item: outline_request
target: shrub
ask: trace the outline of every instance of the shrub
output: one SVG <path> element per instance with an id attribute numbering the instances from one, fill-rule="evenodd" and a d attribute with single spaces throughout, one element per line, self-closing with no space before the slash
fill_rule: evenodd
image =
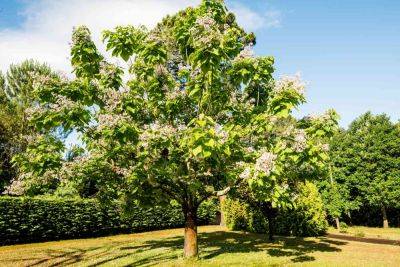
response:
<path id="1" fill-rule="evenodd" d="M 0 197 L 0 243 L 4 244 L 63 239 L 101 236 L 119 233 L 126 233 L 179 227 L 183 227 L 184 221 L 180 207 L 176 205 L 168 207 L 155 207 L 146 209 L 138 207 L 134 207 L 129 214 L 129 216 L 123 216 L 117 205 L 111 205 L 106 208 L 102 206 L 95 200 L 40 198 L 4 197 Z M 199 224 L 205 224 L 213 223 L 216 215 L 216 205 L 210 201 L 202 205 L 199 210 Z"/>
<path id="2" fill-rule="evenodd" d="M 259 233 L 265 233 L 268 228 L 268 221 L 264 217 L 259 211 L 252 208 L 248 204 L 238 200 L 234 199 L 227 198 L 224 203 L 223 207 L 225 219 L 225 222 L 228 228 L 232 230 L 240 230 Z"/>
<path id="3" fill-rule="evenodd" d="M 356 232 L 354 234 L 355 237 L 365 237 L 365 233 L 361 230 L 356 230 Z"/>
<path id="4" fill-rule="evenodd" d="M 327 229 L 328 225 L 323 207 L 322 200 L 315 185 L 311 183 L 307 183 L 299 187 L 299 195 L 294 204 L 294 208 L 279 211 L 274 224 L 275 230 L 275 234 L 282 235 L 307 236 L 317 236 L 325 233 Z M 241 201 L 234 199 L 227 199 L 224 203 L 224 208 L 225 220 L 228 228 L 234 230 L 242 230 L 251 232 L 268 233 L 268 221 L 260 211 Z"/>
<path id="5" fill-rule="evenodd" d="M 340 233 L 347 233 L 348 231 L 348 226 L 345 222 L 341 222 L 339 223 L 340 229 Z"/>
<path id="6" fill-rule="evenodd" d="M 299 195 L 295 202 L 295 206 L 293 209 L 280 212 L 276 220 L 276 230 L 279 234 L 299 236 L 317 236 L 325 233 L 328 227 L 328 223 L 326 219 L 326 214 L 324 210 L 322 198 L 321 197 L 316 186 L 312 183 L 308 183 L 302 184 L 299 188 Z"/>

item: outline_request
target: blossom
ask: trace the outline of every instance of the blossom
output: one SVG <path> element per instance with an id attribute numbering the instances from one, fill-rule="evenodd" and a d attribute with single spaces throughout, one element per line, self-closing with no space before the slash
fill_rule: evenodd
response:
<path id="1" fill-rule="evenodd" d="M 212 17 L 208 16 L 203 16 L 205 17 L 201 17 L 197 18 L 195 26 L 193 26 L 191 30 L 191 34 L 194 38 L 195 42 L 195 46 L 200 49 L 209 48 L 214 44 L 218 44 L 220 41 L 221 37 L 221 33 L 216 25 L 215 21 Z"/>
<path id="2" fill-rule="evenodd" d="M 245 162 L 241 161 L 238 162 L 237 161 L 235 165 L 240 168 L 241 167 L 243 167 L 247 164 Z"/>
<path id="3" fill-rule="evenodd" d="M 196 24 L 208 30 L 212 28 L 212 27 L 216 25 L 216 23 L 214 19 L 212 17 L 208 16 L 204 16 L 196 19 Z"/>
<path id="4" fill-rule="evenodd" d="M 74 108 L 76 105 L 76 103 L 65 96 L 61 95 L 57 95 L 55 102 L 56 103 L 53 103 L 49 104 L 49 108 L 53 111 L 57 112 L 61 112 L 65 110 L 69 110 Z"/>
<path id="5" fill-rule="evenodd" d="M 189 71 L 191 70 L 191 66 L 183 63 L 179 63 L 178 66 L 178 71 Z"/>
<path id="6" fill-rule="evenodd" d="M 219 136 L 222 143 L 224 143 L 228 140 L 229 136 L 228 132 L 225 131 L 220 124 L 216 124 L 214 128 L 215 128 L 215 133 L 216 131 L 217 136 Z"/>
<path id="7" fill-rule="evenodd" d="M 6 187 L 3 193 L 3 194 L 10 195 L 17 195 L 15 196 L 23 195 L 25 192 L 25 183 L 21 175 L 17 178 L 12 180 L 11 184 Z"/>
<path id="8" fill-rule="evenodd" d="M 299 95 L 303 95 L 305 90 L 306 85 L 301 79 L 300 74 L 297 74 L 293 76 L 286 76 L 288 75 L 283 76 L 278 80 L 275 82 L 273 91 L 277 94 L 278 94 L 287 90 L 293 90 L 299 94 Z"/>
<path id="9" fill-rule="evenodd" d="M 244 49 L 240 51 L 240 53 L 236 56 L 235 60 L 246 59 L 250 58 L 254 58 L 254 52 L 252 46 L 248 46 L 244 47 Z"/>
<path id="10" fill-rule="evenodd" d="M 247 147 L 244 149 L 246 153 L 253 153 L 255 151 L 254 147 L 250 146 L 248 147 Z"/>
<path id="11" fill-rule="evenodd" d="M 107 128 L 114 128 L 120 125 L 122 121 L 123 122 L 129 120 L 129 116 L 125 114 L 99 114 L 97 118 L 98 118 L 98 124 L 97 129 L 100 131 Z"/>
<path id="12" fill-rule="evenodd" d="M 113 164 L 112 169 L 115 173 L 124 177 L 128 177 L 132 172 L 132 168 L 126 168 L 114 165 Z"/>
<path id="13" fill-rule="evenodd" d="M 166 98 L 169 100 L 174 100 L 181 97 L 186 95 L 186 91 L 185 90 L 181 90 L 178 88 L 174 88 L 176 89 L 167 92 L 166 94 Z"/>
<path id="14" fill-rule="evenodd" d="M 300 152 L 304 151 L 307 145 L 307 143 L 306 132 L 303 130 L 298 130 L 295 135 L 294 139 L 294 143 L 293 148 L 296 152 Z"/>
<path id="15" fill-rule="evenodd" d="M 267 176 L 269 176 L 273 169 L 275 165 L 275 161 L 277 157 L 275 154 L 268 152 L 263 152 L 260 157 L 256 160 L 255 167 L 256 172 L 262 172 Z"/>
<path id="16" fill-rule="evenodd" d="M 330 148 L 329 144 L 322 144 L 321 149 L 323 150 L 321 151 L 327 152 L 331 149 Z"/>
<path id="17" fill-rule="evenodd" d="M 245 168 L 241 174 L 238 176 L 242 179 L 249 179 L 251 174 L 250 168 L 246 167 L 248 168 Z"/>
<path id="18" fill-rule="evenodd" d="M 108 111 L 114 111 L 118 106 L 121 102 L 123 97 L 126 93 L 125 91 L 121 91 L 113 89 L 106 89 L 102 98 L 102 99 L 105 104 L 104 109 L 106 109 Z"/>
<path id="19" fill-rule="evenodd" d="M 166 67 L 161 64 L 157 64 L 155 68 L 155 74 L 160 77 L 162 76 L 166 76 L 168 73 L 168 71 Z"/>
<path id="20" fill-rule="evenodd" d="M 76 28 L 74 26 L 73 30 L 72 39 L 72 44 L 73 46 L 78 44 L 83 43 L 91 42 L 90 33 L 89 29 L 85 26 L 80 26 Z"/>

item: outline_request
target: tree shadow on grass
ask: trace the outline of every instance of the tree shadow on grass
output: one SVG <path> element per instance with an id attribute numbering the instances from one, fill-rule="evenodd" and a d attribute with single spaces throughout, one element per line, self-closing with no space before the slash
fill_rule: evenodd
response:
<path id="1" fill-rule="evenodd" d="M 293 262 L 302 262 L 313 261 L 316 259 L 310 254 L 314 252 L 337 252 L 341 251 L 340 246 L 347 244 L 347 242 L 332 240 L 322 237 L 315 239 L 309 239 L 289 237 L 278 237 L 275 242 L 270 242 L 265 234 L 258 234 L 235 232 L 216 231 L 214 232 L 199 233 L 200 257 L 201 260 L 208 260 L 221 255 L 229 257 L 229 254 L 240 253 L 263 252 L 272 257 L 284 257 L 288 258 Z M 92 266 L 117 263 L 121 266 L 118 260 L 123 260 L 123 265 L 128 266 L 147 266 L 158 265 L 181 258 L 183 245 L 183 236 L 173 236 L 161 239 L 133 242 L 129 240 L 122 242 L 110 244 L 84 249 L 72 248 L 67 251 L 48 250 L 46 258 L 35 263 L 29 266 L 37 266 L 43 264 L 50 266 L 75 264 L 83 261 L 92 263 Z"/>
<path id="2" fill-rule="evenodd" d="M 228 256 L 228 254 L 235 253 L 265 252 L 272 257 L 289 257 L 292 262 L 303 262 L 316 260 L 313 256 L 308 254 L 315 252 L 339 252 L 342 250 L 336 246 L 346 245 L 347 242 L 336 241 L 321 237 L 314 240 L 310 239 L 290 237 L 278 237 L 275 242 L 268 241 L 268 236 L 261 234 L 257 234 L 237 232 L 232 232 L 219 231 L 208 233 L 199 233 L 200 259 L 207 260 L 222 255 Z M 181 251 L 183 244 L 183 237 L 174 237 L 169 239 L 148 241 L 144 245 L 137 247 L 121 247 L 121 250 L 132 249 L 148 250 L 166 248 L 176 251 L 177 250 Z M 131 264 L 135 266 L 146 265 L 156 265 L 175 258 L 170 255 L 157 255 L 143 258 Z"/>

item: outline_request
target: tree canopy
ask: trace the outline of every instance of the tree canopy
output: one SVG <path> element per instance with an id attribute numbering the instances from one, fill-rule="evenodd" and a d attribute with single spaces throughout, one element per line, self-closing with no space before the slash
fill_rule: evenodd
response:
<path id="1" fill-rule="evenodd" d="M 305 85 L 298 76 L 285 76 L 278 80 L 273 79 L 274 59 L 269 56 L 255 56 L 252 49 L 256 42 L 254 34 L 245 32 L 236 22 L 235 16 L 226 9 L 222 0 L 204 0 L 198 7 L 186 9 L 172 16 L 167 16 L 153 29 L 149 30 L 144 27 L 122 26 L 104 32 L 104 42 L 112 55 L 131 63 L 128 71 L 111 63 L 99 52 L 91 38 L 89 29 L 84 26 L 75 28 L 72 35 L 71 60 L 75 75 L 73 79 L 45 74 L 37 75 L 34 84 L 38 104 L 30 110 L 30 120 L 40 133 L 29 145 L 27 151 L 14 159 L 25 173 L 24 180 L 46 182 L 55 180 L 60 183 L 82 177 L 89 172 L 101 170 L 96 186 L 97 195 L 105 199 L 122 199 L 128 204 L 164 204 L 174 200 L 180 204 L 186 220 L 184 253 L 186 257 L 197 256 L 197 209 L 202 202 L 210 197 L 225 194 L 233 187 L 244 184 L 257 200 L 278 203 L 284 201 L 292 183 L 309 178 L 314 169 L 321 168 L 328 157 L 328 148 L 321 137 L 329 135 L 336 126 L 337 114 L 330 110 L 322 116 L 311 116 L 298 121 L 291 116 L 292 110 L 305 102 L 304 91 Z M 56 133 L 68 133 L 73 130 L 81 133 L 86 152 L 70 161 L 61 160 L 60 153 L 65 147 L 55 138 Z"/>
<path id="2" fill-rule="evenodd" d="M 386 215 L 386 209 L 389 207 L 398 207 L 400 195 L 400 134 L 398 126 L 390 121 L 389 117 L 385 115 L 373 115 L 369 111 L 352 122 L 348 130 L 337 136 L 337 140 L 332 148 L 333 160 L 335 165 L 334 174 L 337 181 L 350 191 L 351 201 L 361 201 L 382 209 L 383 223 L 384 227 L 388 226 Z"/>

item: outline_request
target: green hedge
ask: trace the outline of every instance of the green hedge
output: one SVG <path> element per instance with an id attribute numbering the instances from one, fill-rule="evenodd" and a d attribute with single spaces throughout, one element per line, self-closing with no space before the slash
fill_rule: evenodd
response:
<path id="1" fill-rule="evenodd" d="M 292 209 L 280 210 L 275 220 L 274 228 L 277 235 L 294 236 L 317 236 L 325 233 L 327 229 L 328 225 L 323 207 L 323 203 L 321 198 L 315 185 L 311 183 L 307 183 L 299 187 L 299 194 L 295 201 L 295 207 Z M 268 233 L 268 222 L 261 212 L 251 207 L 247 204 L 235 199 L 227 199 L 224 203 L 223 209 L 226 223 L 228 228 L 232 230 L 241 230 L 260 233 Z"/>
<path id="2" fill-rule="evenodd" d="M 146 209 L 138 207 L 134 208 L 127 217 L 120 214 L 122 214 L 116 206 L 109 206 L 105 208 L 100 205 L 94 200 L 79 200 L 9 197 L 0 197 L 0 244 L 5 244 L 76 238 L 101 236 L 119 233 L 126 233 L 153 230 L 182 227 L 184 223 L 182 212 L 179 206 L 163 207 L 155 207 Z M 214 223 L 216 215 L 217 208 L 214 203 L 209 202 L 203 204 L 198 211 L 200 225 Z"/>

